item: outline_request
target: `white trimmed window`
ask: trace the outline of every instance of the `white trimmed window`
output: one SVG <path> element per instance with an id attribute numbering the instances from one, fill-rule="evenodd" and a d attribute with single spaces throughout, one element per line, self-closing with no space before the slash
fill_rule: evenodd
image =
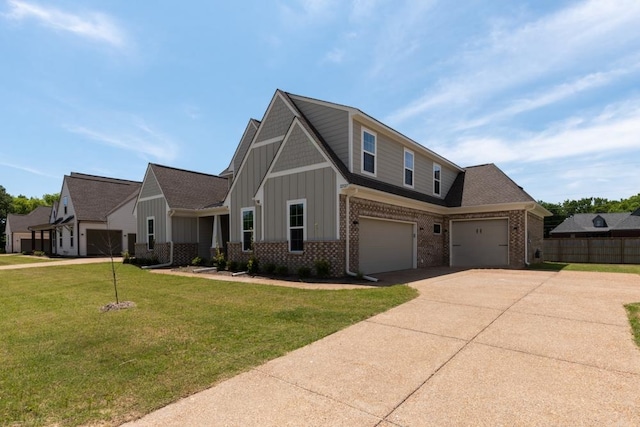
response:
<path id="1" fill-rule="evenodd" d="M 362 172 L 365 173 L 370 174 L 375 176 L 377 163 L 376 156 L 376 152 L 377 140 L 376 134 L 370 131 L 363 129 L 361 139 L 362 137 Z"/>
<path id="2" fill-rule="evenodd" d="M 438 164 L 433 163 L 433 194 L 439 196 L 441 195 L 441 166 Z"/>
<path id="3" fill-rule="evenodd" d="M 63 244 L 63 230 L 61 227 L 58 233 L 59 245 L 60 248 L 62 248 Z"/>
<path id="4" fill-rule="evenodd" d="M 306 239 L 306 199 L 295 200 L 287 201 L 287 220 L 288 234 L 289 250 L 292 252 L 302 252 L 304 249 L 304 242 Z"/>
<path id="5" fill-rule="evenodd" d="M 148 217 L 147 220 L 147 244 L 148 250 L 152 250 L 154 249 L 155 241 L 155 218 L 153 217 Z"/>
<path id="6" fill-rule="evenodd" d="M 69 197 L 65 196 L 63 198 L 63 206 L 64 214 L 66 215 L 68 211 L 68 198 Z"/>
<path id="7" fill-rule="evenodd" d="M 414 186 L 414 154 L 412 151 L 405 149 L 404 152 L 404 185 L 413 188 Z"/>
<path id="8" fill-rule="evenodd" d="M 72 228 L 69 229 L 70 239 L 70 247 L 74 247 L 74 229 Z"/>
<path id="9" fill-rule="evenodd" d="M 254 239 L 254 228 L 255 208 L 252 207 L 248 208 L 241 208 L 241 221 L 242 243 L 242 250 L 246 252 L 247 251 L 251 251 Z"/>

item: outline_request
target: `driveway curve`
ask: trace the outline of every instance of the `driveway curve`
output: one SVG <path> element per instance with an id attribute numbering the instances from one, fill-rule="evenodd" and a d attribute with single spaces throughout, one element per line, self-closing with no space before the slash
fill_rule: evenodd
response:
<path id="1" fill-rule="evenodd" d="M 633 342 L 623 304 L 640 301 L 640 276 L 628 274 L 494 270 L 444 271 L 435 277 L 421 279 L 434 272 L 416 270 L 395 276 L 398 281 L 407 282 L 420 291 L 420 296 L 411 301 L 163 408 L 127 425 L 136 427 L 198 425 L 225 426 L 327 426 L 524 425 L 640 425 L 640 351 Z M 387 275 L 384 280 L 395 280 L 393 275 Z"/>

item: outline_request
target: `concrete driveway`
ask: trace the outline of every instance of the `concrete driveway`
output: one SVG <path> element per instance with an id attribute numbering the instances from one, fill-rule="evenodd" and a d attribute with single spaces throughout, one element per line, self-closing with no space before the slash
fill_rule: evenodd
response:
<path id="1" fill-rule="evenodd" d="M 407 276 L 396 275 L 397 280 L 408 279 L 421 292 L 418 298 L 171 405 L 130 424 L 136 426 L 214 425 L 219 426 L 329 426 L 526 425 L 640 425 L 640 351 L 633 342 L 623 304 L 640 301 L 640 275 L 488 270 L 469 270 L 416 281 L 416 270 Z"/>

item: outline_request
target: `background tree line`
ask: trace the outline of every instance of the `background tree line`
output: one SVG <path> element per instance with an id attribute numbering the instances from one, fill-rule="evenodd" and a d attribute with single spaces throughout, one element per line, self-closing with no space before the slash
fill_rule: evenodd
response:
<path id="1" fill-rule="evenodd" d="M 6 222 L 8 214 L 27 214 L 40 206 L 52 206 L 59 199 L 59 194 L 45 194 L 40 198 L 30 197 L 28 198 L 23 195 L 13 196 L 7 193 L 5 188 L 0 184 L 0 250 L 4 250 L 5 246 L 5 236 Z"/>
<path id="2" fill-rule="evenodd" d="M 633 212 L 640 207 L 640 193 L 637 194 L 626 199 L 616 200 L 610 200 L 605 198 L 595 197 L 584 198 L 577 200 L 566 200 L 561 203 L 549 203 L 542 201 L 538 202 L 553 214 L 553 216 L 544 218 L 544 233 L 545 237 L 549 237 L 549 232 L 561 223 L 567 218 L 575 214 L 584 213 L 600 213 Z"/>

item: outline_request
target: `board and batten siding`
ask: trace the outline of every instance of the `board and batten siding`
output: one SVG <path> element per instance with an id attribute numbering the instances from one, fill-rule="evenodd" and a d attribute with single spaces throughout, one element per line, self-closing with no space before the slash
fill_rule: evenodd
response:
<path id="1" fill-rule="evenodd" d="M 337 239 L 336 223 L 337 195 L 336 172 L 330 167 L 271 178 L 266 181 L 264 188 L 264 204 L 263 208 L 265 231 L 265 242 L 287 241 L 287 200 L 306 199 L 306 228 L 308 241 L 324 241 Z"/>
<path id="2" fill-rule="evenodd" d="M 240 143 L 236 154 L 233 160 L 234 175 L 235 173 L 236 175 L 240 167 L 243 159 L 247 152 L 252 140 L 255 135 L 257 131 L 257 124 L 252 120 L 248 125 L 245 132 L 244 137 Z"/>
<path id="3" fill-rule="evenodd" d="M 198 239 L 198 226 L 196 217 L 177 217 L 175 216 L 171 218 L 172 220 L 172 239 L 174 243 L 197 243 Z"/>
<path id="4" fill-rule="evenodd" d="M 235 242 L 240 241 L 240 213 L 242 208 L 247 207 L 252 207 L 255 205 L 253 198 L 273 159 L 281 143 L 281 141 L 249 149 L 244 166 L 237 177 L 234 186 L 231 196 L 230 217 L 230 241 Z M 256 210 L 255 226 L 257 231 L 260 224 L 258 210 Z"/>
<path id="5" fill-rule="evenodd" d="M 139 201 L 137 205 L 137 233 L 136 238 L 138 243 L 145 243 L 147 240 L 147 224 L 146 222 L 148 217 L 155 217 L 155 241 L 159 243 L 163 243 L 167 242 L 167 206 L 164 198 L 156 198 L 149 200 Z"/>
<path id="6" fill-rule="evenodd" d="M 150 169 L 148 173 L 140 191 L 140 197 L 141 199 L 149 197 L 157 196 L 162 194 L 162 192 L 158 182 L 155 176 Z"/>
<path id="7" fill-rule="evenodd" d="M 287 131 L 293 119 L 294 115 L 291 109 L 285 103 L 280 96 L 277 96 L 274 101 L 267 115 L 263 120 L 259 128 L 255 142 L 260 142 L 284 135 Z"/>
<path id="8" fill-rule="evenodd" d="M 213 229 L 213 223 L 214 219 L 213 215 L 208 217 L 204 217 L 198 218 L 199 223 L 198 224 L 198 256 L 204 259 L 208 259 L 211 258 L 211 254 L 210 249 L 212 245 Z"/>
<path id="9" fill-rule="evenodd" d="M 338 157 L 345 165 L 349 166 L 349 148 L 348 144 L 349 138 L 349 113 L 346 111 L 312 102 L 297 99 L 293 99 L 296 105 L 323 138 Z"/>
<path id="10" fill-rule="evenodd" d="M 444 164 L 434 161 L 416 150 L 393 140 L 378 129 L 365 126 L 363 127 L 376 134 L 376 174 L 375 179 L 400 187 L 404 187 L 404 149 L 406 148 L 414 153 L 414 190 L 429 195 L 433 195 L 433 164 L 438 163 L 441 167 L 441 198 L 445 197 L 459 172 L 449 168 Z M 370 177 L 371 175 L 362 173 L 361 165 L 362 157 L 362 148 L 361 139 L 363 125 L 354 120 L 353 125 L 353 172 L 359 174 Z"/>

